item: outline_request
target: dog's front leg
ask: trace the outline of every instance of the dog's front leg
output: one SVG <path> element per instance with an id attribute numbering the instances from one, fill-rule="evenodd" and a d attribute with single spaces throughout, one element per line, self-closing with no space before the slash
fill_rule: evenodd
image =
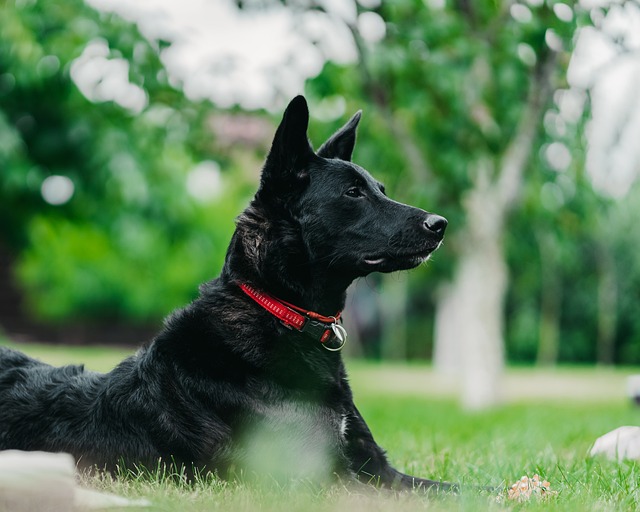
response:
<path id="1" fill-rule="evenodd" d="M 351 469 L 359 480 L 392 489 L 403 490 L 423 489 L 428 490 L 457 490 L 457 485 L 449 483 L 419 478 L 402 473 L 393 468 L 388 462 L 384 450 L 375 441 L 366 423 L 354 404 L 346 418 L 346 453 Z"/>

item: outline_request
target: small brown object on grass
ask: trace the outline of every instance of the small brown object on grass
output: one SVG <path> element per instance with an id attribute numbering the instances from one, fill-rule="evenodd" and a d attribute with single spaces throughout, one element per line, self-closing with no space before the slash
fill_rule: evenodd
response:
<path id="1" fill-rule="evenodd" d="M 545 480 L 541 480 L 537 473 L 530 478 L 524 474 L 520 480 L 513 484 L 508 491 L 507 499 L 521 502 L 530 500 L 532 498 L 544 499 L 552 496 L 557 495 L 558 491 L 551 491 L 549 482 Z"/>

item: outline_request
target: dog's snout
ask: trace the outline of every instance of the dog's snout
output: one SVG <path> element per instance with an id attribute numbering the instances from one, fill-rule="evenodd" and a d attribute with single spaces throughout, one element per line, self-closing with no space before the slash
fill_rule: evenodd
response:
<path id="1" fill-rule="evenodd" d="M 448 223 L 448 221 L 444 217 L 434 214 L 429 214 L 424 221 L 424 227 L 429 230 L 439 235 L 443 235 Z"/>

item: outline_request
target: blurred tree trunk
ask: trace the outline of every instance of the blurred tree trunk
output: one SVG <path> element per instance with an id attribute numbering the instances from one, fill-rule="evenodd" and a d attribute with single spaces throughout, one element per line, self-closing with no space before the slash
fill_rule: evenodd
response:
<path id="1" fill-rule="evenodd" d="M 503 333 L 503 305 L 507 281 L 507 271 L 502 244 L 504 214 L 496 207 L 499 203 L 491 199 L 495 192 L 486 180 L 474 188 L 467 197 L 465 204 L 466 215 L 469 220 L 461 238 L 459 262 L 453 280 L 442 292 L 437 306 L 435 367 L 447 373 L 458 372 L 462 380 L 462 401 L 465 408 L 480 409 L 494 404 L 500 400 L 500 387 L 504 364 Z"/>
<path id="2" fill-rule="evenodd" d="M 609 249 L 604 244 L 599 247 L 598 254 L 597 268 L 598 276 L 598 316 L 597 323 L 598 327 L 597 350 L 597 363 L 605 365 L 613 365 L 615 357 L 615 340 L 617 319 L 618 297 L 618 289 L 615 268 L 615 262 Z"/>
<path id="3" fill-rule="evenodd" d="M 504 365 L 503 314 L 508 278 L 503 245 L 503 238 L 509 214 L 518 205 L 520 192 L 535 144 L 542 132 L 542 117 L 554 91 L 552 74 L 563 71 L 566 65 L 549 46 L 540 31 L 520 47 L 527 49 L 535 41 L 534 60 L 528 59 L 525 75 L 521 75 L 521 62 L 510 68 L 494 58 L 505 37 L 515 33 L 508 27 L 512 20 L 509 2 L 494 4 L 485 11 L 468 2 L 454 3 L 452 19 L 469 29 L 469 46 L 459 48 L 454 59 L 465 71 L 449 75 L 447 67 L 438 68 L 435 57 L 428 60 L 429 73 L 439 71 L 453 80 L 447 87 L 444 82 L 425 80 L 420 73 L 431 43 L 435 53 L 448 62 L 449 55 L 441 50 L 449 47 L 452 40 L 433 38 L 426 32 L 423 46 L 418 35 L 407 43 L 402 27 L 416 31 L 415 20 L 419 13 L 409 15 L 410 9 L 379 10 L 385 20 L 391 20 L 387 42 L 396 44 L 395 52 L 377 52 L 374 63 L 369 62 L 369 46 L 362 39 L 355 25 L 350 26 L 361 58 L 359 67 L 366 97 L 371 98 L 386 120 L 387 125 L 403 152 L 415 183 L 423 190 L 430 185 L 429 177 L 436 169 L 433 164 L 442 149 L 420 140 L 424 133 L 447 134 L 446 142 L 460 145 L 457 162 L 464 163 L 472 186 L 461 193 L 466 225 L 447 237 L 453 237 L 457 261 L 452 280 L 440 289 L 436 309 L 434 356 L 436 368 L 459 376 L 463 386 L 463 401 L 469 408 L 482 408 L 498 402 L 501 377 Z M 419 96 L 407 96 L 407 80 L 411 83 L 415 76 L 426 98 L 418 100 Z M 419 115 L 429 115 L 422 121 L 446 123 L 445 130 L 424 132 L 425 124 L 419 123 Z M 404 55 L 408 43 L 414 49 L 408 53 L 413 69 L 405 69 L 396 55 Z M 556 16 L 546 7 L 535 12 L 543 25 Z M 513 73 L 519 77 L 517 82 L 504 81 L 504 77 Z M 513 56 L 513 44 L 508 42 L 504 55 Z M 427 107 L 418 114 L 412 114 L 426 99 Z M 453 83 L 458 94 L 448 96 Z M 494 15 L 489 21 L 480 12 Z M 457 123 L 448 123 L 450 116 L 455 116 Z M 404 124 L 403 119 L 413 120 L 413 124 Z M 505 104 L 506 93 L 511 99 Z M 505 117 L 505 109 L 512 115 Z"/>
<path id="4" fill-rule="evenodd" d="M 560 313 L 562 298 L 562 289 L 557 262 L 558 257 L 556 244 L 551 235 L 543 232 L 536 232 L 536 239 L 538 243 L 541 266 L 541 283 L 540 316 L 537 363 L 539 365 L 551 366 L 557 363 L 559 351 L 560 323 Z"/>
<path id="5" fill-rule="evenodd" d="M 407 314 L 408 292 L 408 279 L 394 274 L 386 274 L 382 275 L 381 292 L 378 297 L 381 317 L 381 358 L 388 359 L 403 360 L 407 358 Z"/>
<path id="6" fill-rule="evenodd" d="M 460 301 L 453 293 L 460 288 L 456 288 L 451 282 L 441 285 L 436 295 L 436 306 L 434 325 L 434 338 L 433 361 L 434 366 L 441 375 L 456 376 L 461 368 L 461 343 L 462 335 L 458 325 L 461 315 L 457 308 Z"/>
<path id="7" fill-rule="evenodd" d="M 504 364 L 504 341 L 503 337 L 504 303 L 508 278 L 502 240 L 509 212 L 517 205 L 519 194 L 539 130 L 544 109 L 550 100 L 553 90 L 551 79 L 557 60 L 555 53 L 549 51 L 539 62 L 532 72 L 526 104 L 522 110 L 517 128 L 502 157 L 495 160 L 490 157 L 471 164 L 470 174 L 475 180 L 463 203 L 467 224 L 456 240 L 459 251 L 459 260 L 451 283 L 441 291 L 436 313 L 435 362 L 436 368 L 445 372 L 457 371 L 462 381 L 462 402 L 468 409 L 482 409 L 500 402 L 500 387 Z M 486 71 L 486 67 L 480 63 L 478 70 Z M 482 87 L 477 81 L 475 86 Z"/>
<path id="8" fill-rule="evenodd" d="M 503 309 L 507 280 L 507 272 L 502 241 L 504 213 L 495 208 L 497 202 L 492 200 L 494 193 L 488 184 L 478 185 L 470 192 L 465 203 L 465 211 L 468 223 L 460 239 L 460 256 L 452 282 L 442 289 L 436 307 L 435 346 L 434 363 L 437 370 L 447 374 L 457 373 L 462 381 L 462 402 L 467 409 L 482 409 L 498 403 L 500 399 L 500 385 L 504 368 Z"/>

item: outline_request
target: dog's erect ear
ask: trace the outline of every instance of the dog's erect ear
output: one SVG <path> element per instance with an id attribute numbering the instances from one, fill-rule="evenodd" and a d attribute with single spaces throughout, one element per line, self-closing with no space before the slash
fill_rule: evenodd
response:
<path id="1" fill-rule="evenodd" d="M 307 137 L 307 131 L 309 119 L 309 113 L 306 100 L 303 96 L 297 96 L 290 102 L 285 111 L 281 122 L 277 130 L 269 153 L 263 168 L 261 182 L 263 186 L 271 180 L 279 180 L 293 177 L 304 168 L 314 154 Z"/>
<path id="2" fill-rule="evenodd" d="M 349 121 L 326 141 L 319 149 L 317 155 L 326 158 L 336 158 L 347 161 L 351 160 L 352 155 L 356 139 L 356 130 L 362 114 L 361 110 L 353 115 Z"/>

